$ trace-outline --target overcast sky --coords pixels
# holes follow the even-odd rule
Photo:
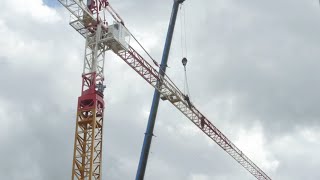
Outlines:
[[[224,134],[273,179],[284,180],[320,180],[320,142],[320,75],[320,8],[318,0],[271,0],[267,1],[245,0],[187,0],[184,4],[185,13],[179,12],[169,62],[168,74],[177,85],[183,89],[183,76],[181,44],[181,18],[186,20],[189,87],[192,101]],[[69,13],[55,0],[2,0],[0,15],[0,123],[0,179],[13,180],[59,180],[70,179],[72,162],[77,98],[80,94],[82,66],[85,40],[68,25]],[[142,78],[111,52],[107,52],[105,70],[106,83],[105,98],[106,104],[104,126],[103,157],[103,179],[121,180],[134,179],[138,163],[152,98],[153,90]],[[161,101],[146,175],[145,180],[227,180],[232,179],[247,180],[255,178],[205,135],[168,102]],[[127,26],[137,37],[149,52],[160,62],[165,37],[172,6],[172,0],[110,0],[114,8],[124,20]]]

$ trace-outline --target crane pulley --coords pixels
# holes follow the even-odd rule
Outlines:
[[[187,58],[184,57],[182,60],[182,63],[184,67],[185,70],[186,68],[187,62],[188,62]]]

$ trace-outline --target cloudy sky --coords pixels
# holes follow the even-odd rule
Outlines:
[[[192,101],[216,126],[273,179],[286,180],[313,180],[320,179],[320,142],[320,75],[320,8],[318,0],[274,0],[266,1],[244,0],[186,0],[182,9],[184,16],[178,18],[169,61],[168,74],[179,87],[183,88],[183,71],[181,63],[181,19],[186,18],[186,23],[189,85]],[[58,180],[70,179],[72,161],[77,98],[80,94],[84,40],[68,25],[69,13],[54,0],[2,0],[0,15],[0,130],[0,179],[17,180]],[[160,102],[154,137],[145,180],[227,180],[232,179],[247,180],[255,178],[250,174],[200,131],[168,102]],[[153,93],[153,89],[131,69],[111,52],[107,53],[105,69],[106,83],[105,99],[106,103],[103,148],[103,179],[123,180],[134,179],[136,171]],[[109,0],[125,21],[127,26],[155,58],[160,61],[173,0],[147,0]]]

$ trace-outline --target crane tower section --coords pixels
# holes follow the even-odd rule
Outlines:
[[[72,170],[72,180],[100,180],[102,172],[102,155],[103,121],[105,104],[103,99],[105,86],[104,83],[104,63],[106,51],[111,49],[116,52],[128,48],[127,42],[129,37],[121,19],[112,9],[107,0],[87,0],[87,2],[76,0],[60,0],[58,1],[71,12],[70,25],[86,39],[83,71],[82,76],[82,90],[78,102],[76,124],[74,147],[74,152]],[[113,25],[108,26],[107,22],[100,17],[99,12],[103,10],[109,11],[116,21]]]

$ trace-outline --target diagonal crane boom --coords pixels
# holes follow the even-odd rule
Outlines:
[[[145,173],[147,166],[148,159],[151,146],[156,119],[157,114],[161,96],[160,92],[156,89],[155,88],[152,100],[152,102],[147,125],[143,143],[139,162],[136,176],[136,180],[143,180],[145,175]],[[167,34],[166,38],[160,66],[159,67],[159,75],[161,76],[165,75],[166,70],[167,68],[168,60],[170,52],[176,21],[180,5],[186,0],[174,0],[168,28]],[[159,84],[155,86],[161,86],[161,81],[158,81]]]
[[[161,94],[161,99],[167,100],[172,104],[209,137],[255,177],[260,180],[272,180],[238,148],[216,127],[192,104],[186,100],[185,96],[166,74],[160,73],[142,56],[132,47],[130,45],[128,40],[131,36],[130,32],[126,28],[120,17],[116,14],[112,8],[108,10],[116,20],[112,25],[106,27],[99,18],[98,13],[91,12],[85,4],[80,0],[60,0],[58,1],[71,12],[71,16],[70,25],[78,32],[89,41],[92,40],[94,45],[91,49],[95,48],[99,50],[95,56],[99,58],[102,62],[104,61],[99,56],[103,55],[104,59],[104,53],[109,50],[113,51],[116,54],[125,62],[144,79]],[[86,57],[85,62],[89,68],[93,66],[97,67],[95,71],[103,83],[103,62],[101,65],[97,65],[96,60],[92,59],[93,64],[86,61]],[[84,170],[82,169],[87,167],[87,165],[81,166],[81,158],[76,161],[77,172],[76,179],[83,179]],[[86,145],[75,147],[75,152],[82,152],[81,148],[85,148],[90,147],[92,150],[88,152],[95,154],[91,151],[96,150],[96,147],[89,146],[84,143],[85,140],[76,136],[76,143],[78,141]],[[89,171],[95,171],[97,168],[88,170],[87,174],[94,174],[88,178],[90,179],[101,179],[100,160],[99,163],[99,171],[96,175]],[[88,154],[84,153],[84,156],[95,164],[96,159]],[[96,126],[101,129],[98,132],[102,133],[102,121],[100,126]],[[101,149],[99,149],[97,157],[101,157]],[[99,148],[102,143],[102,137],[98,142]],[[91,85],[96,88],[102,88],[95,84]],[[81,129],[81,132],[86,131],[85,129]],[[82,163],[87,162],[85,158]],[[96,28],[92,28],[95,23]],[[108,2],[106,0],[102,1],[106,3]],[[101,113],[103,118],[103,109]],[[89,142],[93,142],[93,140],[88,140]],[[109,4],[104,4],[108,6]]]

